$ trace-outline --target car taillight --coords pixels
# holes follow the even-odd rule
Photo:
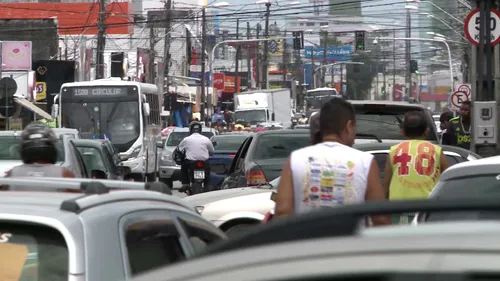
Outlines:
[[[204,168],[204,163],[200,161],[196,161],[198,162],[195,162],[195,167],[198,168]]]
[[[254,186],[262,184],[265,184],[267,181],[265,176],[262,170],[252,170],[248,172],[247,179],[247,186]]]
[[[230,154],[230,157],[234,158],[236,155],[237,154]]]

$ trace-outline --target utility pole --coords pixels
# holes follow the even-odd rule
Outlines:
[[[323,60],[322,65],[326,65],[327,63],[327,47],[328,31],[323,31]],[[326,72],[326,68],[323,68],[321,72],[323,74],[321,78],[321,85],[322,87],[326,87],[325,80]]]
[[[249,91],[252,87],[252,75],[251,60],[250,56],[251,52],[249,47],[247,47],[247,88]],[[251,39],[251,35],[250,22],[247,22],[247,38],[248,40]],[[251,45],[246,45],[249,46]]]
[[[264,45],[264,62],[262,70],[263,72],[263,76],[261,88],[264,89],[268,89],[269,87],[268,75],[269,73],[269,59],[268,48],[269,42],[267,41],[263,43]],[[266,5],[265,24],[265,34],[264,34],[266,39],[269,38],[269,22],[270,12],[271,2],[268,2],[264,5]]]
[[[165,27],[164,48],[164,52],[163,56],[164,68],[162,78],[164,83],[159,83],[164,86],[162,90],[161,88],[161,93],[165,94],[165,87],[166,89],[166,94],[170,96],[170,81],[169,76],[170,58],[170,54],[169,50],[170,46],[170,36],[171,14],[171,10],[172,4],[171,0],[167,0],[165,4]],[[169,109],[170,114],[169,119],[169,125],[173,125],[174,123],[173,113],[171,108],[172,102],[170,98],[169,99],[170,102]]]
[[[206,9],[207,8],[203,7],[202,12],[202,31],[201,54],[201,83],[200,106],[200,110],[201,120],[205,121],[205,110],[207,110],[207,115],[209,115],[208,109],[210,111],[211,100],[212,96],[207,102],[206,96],[209,93],[205,93],[206,83],[205,65],[206,31]],[[212,95],[213,97],[213,88],[212,90]],[[208,104],[208,106],[205,105]]]
[[[256,84],[258,88],[261,88],[261,83],[260,85],[261,80],[261,76],[260,78],[261,73],[261,69],[260,52],[260,42],[256,42]],[[260,24],[257,24],[256,35],[256,39],[260,39],[260,34],[261,28]]]
[[[283,87],[286,87],[287,66],[288,61],[287,44],[287,40],[285,39],[283,39],[283,44],[282,57],[282,61],[283,79]],[[284,37],[286,38],[287,33],[288,32],[284,31]]]
[[[99,5],[98,31],[97,45],[96,72],[96,79],[100,79],[104,78],[104,60],[105,40],[105,29],[106,31],[105,20],[106,17],[105,12],[105,0],[100,0]]]
[[[391,94],[389,100],[393,101],[395,92],[396,86],[395,88],[396,82],[396,40],[394,40],[393,43],[393,85]],[[393,33],[393,38],[396,38],[396,31],[394,28]]]
[[[149,32],[150,42],[149,58],[148,71],[148,82],[152,84],[156,83],[155,82],[154,79],[155,65],[154,67],[155,55],[155,48],[156,38],[154,30],[154,24],[150,22],[150,28]]]
[[[412,94],[412,86],[411,59],[411,40],[405,40],[406,66],[406,77],[405,82],[407,91],[408,99]],[[406,37],[411,39],[411,16],[410,11],[411,10],[407,9],[406,23],[407,23]]]
[[[238,81],[239,73],[239,62],[240,48],[240,44],[237,44],[236,48],[235,61],[234,83],[235,94],[240,92]],[[239,18],[237,18],[236,27],[236,40],[239,40]]]

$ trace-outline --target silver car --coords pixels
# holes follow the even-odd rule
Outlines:
[[[10,270],[14,275],[13,280],[88,281],[122,281],[153,269],[169,265],[188,259],[204,249],[207,245],[225,238],[223,233],[196,213],[194,208],[175,197],[155,191],[145,190],[150,184],[105,180],[49,178],[0,178],[0,185],[22,187],[24,191],[3,191],[0,197],[0,257],[8,257]],[[62,189],[79,193],[48,192]],[[122,190],[108,191],[118,188]]]
[[[174,128],[168,136],[162,149],[159,164],[159,174],[160,180],[170,186],[173,186],[173,181],[177,181],[181,179],[180,169],[182,168],[178,165],[176,165],[172,158],[172,153],[182,140],[189,135],[189,128]],[[210,139],[217,134],[216,130],[212,128],[202,128],[202,134]]]
[[[20,139],[22,131],[0,131],[0,155],[0,177],[4,176],[5,172],[16,166],[23,164],[19,150],[20,146]],[[75,138],[65,133],[58,135],[59,139],[56,145],[58,152],[58,157],[57,164],[62,166],[73,172],[77,177],[86,178],[87,175],[83,160],[73,144],[71,140]]]

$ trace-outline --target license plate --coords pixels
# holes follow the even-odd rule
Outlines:
[[[199,171],[194,171],[194,179],[205,179],[205,171],[201,171],[197,170]]]

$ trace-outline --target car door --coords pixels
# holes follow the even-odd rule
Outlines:
[[[202,252],[207,246],[225,239],[228,237],[219,229],[212,224],[194,215],[189,214],[184,212],[176,211],[170,212],[176,217],[179,224],[182,229],[183,235],[185,235],[187,239],[190,243],[191,253],[188,257]]]
[[[188,240],[181,235],[181,231],[175,222],[171,213],[166,210],[138,211],[123,216],[119,221],[119,226],[122,249],[125,265],[125,275],[129,278],[148,271],[173,264],[184,260],[192,251]]]
[[[69,146],[71,149],[73,156],[73,158],[75,162],[75,166],[78,171],[78,174],[81,175],[82,178],[89,178],[89,175],[87,174],[87,170],[82,157],[80,153],[74,144],[73,141],[70,140],[69,142]]]
[[[239,186],[240,177],[245,176],[244,166],[245,158],[251,143],[252,143],[253,137],[250,135],[240,147],[235,157],[232,162],[229,170],[228,177],[224,181],[222,185],[222,189],[235,188]],[[246,184],[246,178],[245,181]]]

